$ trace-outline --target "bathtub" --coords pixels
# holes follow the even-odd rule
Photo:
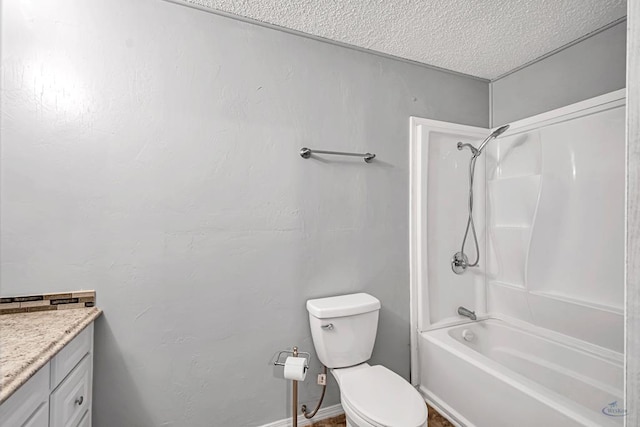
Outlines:
[[[463,426],[491,427],[534,426],[538,427],[601,426],[623,426],[623,358],[621,354],[544,330],[514,324],[504,320],[491,318],[486,320],[422,332],[418,335],[419,389],[426,401],[444,414],[455,424]]]

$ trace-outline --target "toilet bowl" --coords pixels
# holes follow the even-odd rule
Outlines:
[[[378,313],[381,307],[379,300],[369,294],[359,293],[311,300],[307,301],[312,336],[318,357],[323,364],[328,367],[339,385],[342,405],[346,415],[348,427],[422,427],[427,425],[427,407],[421,395],[404,379],[384,366],[378,365],[372,366],[365,362],[370,359],[377,331]]]
[[[368,426],[384,427],[391,426],[421,427],[426,425],[427,409],[424,401],[418,392],[406,381],[401,377],[385,367],[380,365],[372,366],[364,363],[351,368],[334,369],[330,371],[338,382],[341,393],[341,402],[348,419],[354,420],[350,425],[359,427]]]

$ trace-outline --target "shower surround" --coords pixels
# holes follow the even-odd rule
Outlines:
[[[507,425],[507,420],[518,419],[518,425],[607,426],[623,425],[623,371],[625,98],[622,90],[512,123],[508,132],[488,145],[483,161],[478,161],[474,186],[475,200],[474,213],[480,244],[480,265],[459,276],[451,272],[450,258],[459,248],[467,218],[468,176],[468,152],[463,154],[456,149],[457,142],[476,144],[488,135],[489,130],[416,118],[412,119],[411,221],[412,379],[427,401],[452,420],[466,426]],[[477,311],[478,323],[457,315],[458,305]],[[472,245],[468,245],[469,258],[475,258]]]

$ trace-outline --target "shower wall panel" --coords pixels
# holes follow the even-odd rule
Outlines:
[[[475,144],[487,135],[487,129],[460,125],[438,121],[414,118],[412,122],[412,234],[419,237],[412,241],[412,270],[414,274],[412,282],[415,286],[415,298],[420,307],[417,322],[419,329],[426,329],[435,324],[458,319],[457,308],[462,305],[481,314],[486,311],[484,285],[485,259],[485,181],[484,162],[477,162],[474,189],[475,193],[474,214],[480,249],[480,268],[469,268],[466,274],[457,275],[452,272],[451,259],[456,252],[460,251],[468,217],[469,177],[469,162],[471,154],[467,149],[460,151],[457,147],[458,142]],[[465,252],[472,263],[477,255],[470,230],[465,247]]]
[[[623,341],[624,261],[624,186],[625,139],[624,134],[625,108],[623,102],[600,108],[586,109],[577,104],[553,113],[547,113],[544,120],[527,119],[525,123],[514,123],[511,131],[493,145],[487,158],[488,200],[487,214],[489,263],[487,275],[488,310],[501,313],[621,352]]]

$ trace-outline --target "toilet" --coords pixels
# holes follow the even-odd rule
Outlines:
[[[347,419],[347,427],[420,427],[427,426],[427,408],[424,400],[415,388],[400,376],[383,366],[379,365],[372,366],[367,363],[371,356],[377,332],[378,316],[381,305],[379,300],[365,292],[310,300],[306,301],[313,341],[318,358],[329,369],[339,385],[342,405]]]

